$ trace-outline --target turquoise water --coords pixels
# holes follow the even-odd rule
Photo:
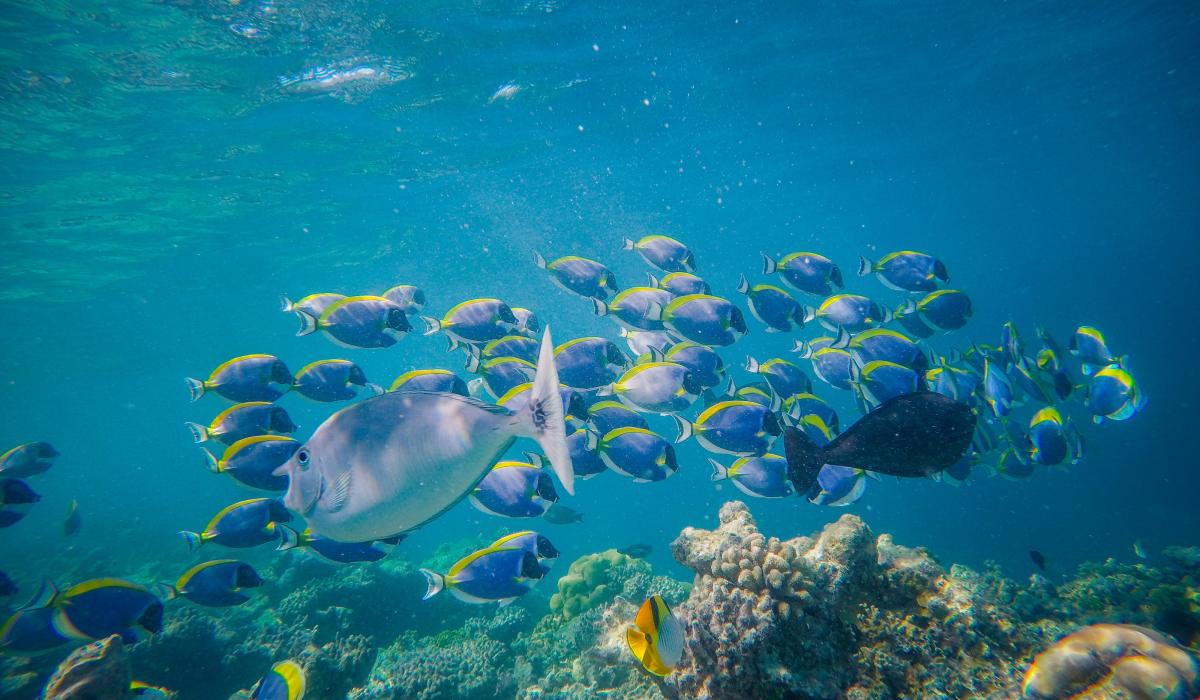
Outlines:
[[[1132,545],[1198,544],[1191,418],[1200,381],[1194,361],[1200,122],[1196,6],[1178,3],[1009,3],[991,8],[933,3],[780,6],[775,3],[289,3],[5,3],[0,14],[0,316],[5,319],[0,364],[0,448],[47,439],[62,453],[53,471],[30,481],[44,498],[25,520],[0,535],[0,563],[27,595],[44,575],[64,580],[185,568],[196,561],[176,537],[247,492],[208,472],[182,423],[205,422],[226,405],[215,396],[190,404],[182,380],[245,353],[272,352],[295,370],[313,360],[347,356],[381,385],[413,367],[462,368],[441,337],[412,334],[388,351],[345,350],[317,336],[294,337],[296,318],[278,311],[278,295],[377,293],[403,281],[425,289],[433,316],[471,297],[494,296],[534,310],[559,340],[595,334],[616,338],[615,325],[551,283],[532,256],[584,255],[606,262],[624,286],[640,284],[649,268],[620,242],[659,232],[686,241],[714,292],[744,304],[734,290],[740,273],[761,282],[759,251],[818,250],[841,265],[848,286],[894,307],[904,296],[854,274],[857,258],[903,249],[928,251],[947,263],[954,286],[970,293],[976,313],[965,329],[932,340],[937,352],[998,340],[1002,322],[1014,321],[1031,347],[1039,325],[1064,340],[1081,323],[1101,328],[1151,400],[1135,421],[1084,426],[1089,451],[1083,463],[1017,481],[977,473],[962,487],[922,480],[882,480],[851,508],[877,531],[974,567],[992,559],[1017,578],[1033,571],[1026,551],[1041,549],[1060,572],[1086,560],[1134,560]],[[563,553],[559,567],[590,551],[645,542],[655,571],[684,578],[667,545],[685,525],[711,526],[720,503],[742,494],[711,483],[704,452],[694,442],[680,447],[681,472],[665,482],[639,485],[606,473],[563,501],[586,515],[583,524],[539,526]],[[439,544],[514,529],[463,504],[406,540],[398,554],[418,560]],[[794,498],[750,503],[765,533],[809,533],[842,513]],[[786,354],[793,337],[752,332],[722,354],[729,366]],[[293,395],[281,400],[306,437],[331,410]],[[64,540],[59,524],[72,497],[81,505],[83,532]],[[848,425],[856,414],[848,395],[817,384]],[[314,84],[324,70],[360,73],[336,88]]]

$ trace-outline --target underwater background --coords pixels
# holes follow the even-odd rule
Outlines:
[[[605,262],[625,287],[641,283],[649,268],[620,242],[660,232],[686,242],[714,292],[735,300],[739,274],[762,282],[760,252],[820,251],[841,265],[848,287],[895,307],[904,297],[854,273],[858,259],[910,248],[935,254],[974,303],[969,325],[929,343],[940,353],[998,339],[1002,323],[1015,322],[1031,345],[1038,326],[1063,339],[1082,323],[1100,328],[1150,400],[1136,420],[1083,426],[1089,450],[1083,462],[1014,481],[977,471],[964,485],[885,478],[845,510],[814,506],[799,498],[748,502],[761,531],[784,539],[817,531],[846,512],[941,561],[982,569],[991,561],[1015,581],[1034,573],[1028,550],[1045,553],[1050,581],[1064,580],[1084,561],[1138,562],[1132,547],[1140,539],[1153,565],[1164,547],[1200,545],[1195,436],[1200,149],[1200,7],[1192,3],[917,3],[243,2],[5,2],[0,8],[0,404],[0,448],[47,439],[62,453],[54,469],[32,482],[43,499],[19,525],[0,533],[0,566],[30,595],[44,576],[67,582],[101,574],[167,580],[205,557],[189,553],[175,533],[198,527],[246,490],[208,471],[183,422],[205,423],[226,404],[212,397],[190,404],[183,380],[246,353],[275,353],[294,369],[324,357],[352,358],[378,384],[420,367],[462,368],[441,337],[411,334],[390,350],[341,349],[318,337],[295,337],[296,321],[277,301],[314,292],[377,293],[403,281],[425,289],[430,316],[472,297],[491,296],[534,310],[559,338],[616,334],[614,325],[553,284],[533,258],[578,254]],[[703,449],[680,445],[680,472],[667,481],[638,485],[606,473],[562,501],[585,515],[582,524],[537,524],[563,554],[544,591],[581,555],[646,542],[654,574],[691,580],[668,546],[686,525],[713,530],[721,504],[745,495],[711,480]],[[445,543],[489,540],[526,525],[484,515],[465,502],[407,539],[391,556],[419,563]],[[768,335],[751,319],[751,333],[721,354],[731,369],[754,357],[790,357],[791,334]],[[291,395],[280,399],[306,437],[331,409]],[[419,577],[412,588],[391,587],[377,605],[421,607]],[[84,529],[64,539],[61,523],[70,499],[78,499]],[[316,87],[314,75],[361,68],[371,77]],[[849,424],[854,403],[818,387]],[[277,558],[268,546],[244,555],[257,564]],[[210,697],[178,686],[181,697]]]

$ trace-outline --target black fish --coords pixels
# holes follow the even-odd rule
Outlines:
[[[558,524],[569,524],[583,521],[583,514],[559,503],[556,503],[542,515],[543,519],[551,523]]]
[[[648,544],[640,543],[616,550],[620,553],[633,558],[640,559],[647,557],[653,552],[653,547]]]
[[[1030,558],[1039,569],[1043,571],[1046,569],[1046,560],[1044,555],[1039,550],[1030,550],[1029,553]]]
[[[824,465],[832,464],[901,477],[924,477],[943,471],[958,462],[969,449],[977,418],[967,405],[933,392],[915,392],[890,399],[862,418],[824,447],[819,447],[799,430],[790,427],[784,432],[788,474],[798,494],[806,494]]]

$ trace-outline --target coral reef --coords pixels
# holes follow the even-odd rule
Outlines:
[[[674,612],[686,623],[688,648],[677,672],[667,678],[667,685],[681,697],[742,698],[752,688],[754,697],[854,698],[987,696],[1014,687],[1018,681],[1012,659],[1026,656],[1042,636],[1014,625],[1012,611],[999,605],[984,578],[957,567],[947,573],[922,550],[896,546],[887,535],[876,538],[859,518],[846,514],[814,538],[798,537],[784,541],[762,535],[745,505],[735,501],[722,506],[717,531],[687,528],[671,546],[676,559],[697,573],[690,598]]]
[[[609,603],[617,596],[638,601],[645,597],[652,586],[650,565],[643,560],[633,558],[612,549],[581,557],[571,564],[566,575],[559,579],[557,586],[559,591],[550,598],[550,609],[568,619],[575,617],[589,609]],[[653,590],[656,594],[662,591]]]
[[[1037,656],[1027,672],[1023,686],[1024,696],[1041,700],[1065,700],[1069,698],[1153,698],[1157,700],[1188,700],[1200,696],[1200,663],[1194,655],[1155,631],[1132,625],[1098,624],[1084,628],[1065,637]]]
[[[78,648],[63,661],[47,684],[43,694],[44,700],[127,700],[132,680],[129,658],[120,635],[114,635]]]

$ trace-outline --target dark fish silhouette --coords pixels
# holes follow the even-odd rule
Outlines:
[[[819,447],[800,430],[790,427],[784,432],[788,474],[798,493],[806,493],[824,465],[831,464],[901,477],[925,477],[943,471],[958,462],[969,448],[976,424],[976,416],[967,405],[933,392],[915,392],[890,399],[862,418],[824,447]]]
[[[1043,571],[1046,569],[1046,560],[1044,555],[1039,550],[1030,550],[1029,553],[1030,558],[1039,569]]]
[[[63,531],[65,536],[72,536],[76,534],[80,531],[82,523],[81,516],[78,509],[78,505],[77,501],[73,499],[70,503],[65,521],[64,520]]]
[[[583,514],[560,503],[556,503],[543,514],[542,518],[547,521],[556,524],[569,524],[583,521]]]
[[[647,557],[653,552],[653,547],[648,544],[640,543],[616,550],[620,553],[633,558],[640,559]]]
[[[18,591],[18,587],[5,572],[0,571],[0,596],[8,596],[15,595]]]

